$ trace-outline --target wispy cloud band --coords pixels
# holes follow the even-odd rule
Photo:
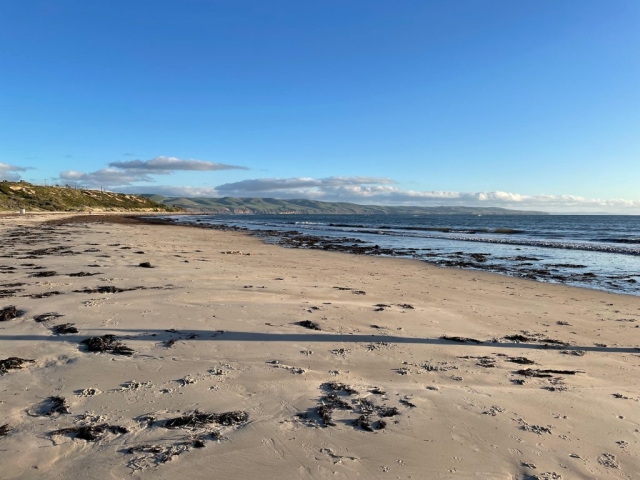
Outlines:
[[[325,201],[337,201],[379,205],[458,206],[490,206],[528,210],[539,210],[551,212],[601,212],[635,214],[640,214],[640,201],[621,199],[601,199],[570,195],[526,195],[518,193],[499,191],[465,192],[453,191],[429,191],[405,190],[398,188],[393,180],[370,177],[329,177],[322,179],[300,178],[282,178],[256,179],[224,184],[216,187],[155,186],[135,187],[127,187],[125,191],[143,193],[156,193],[173,197],[220,197],[224,196],[237,197],[272,197],[284,199],[304,198]]]

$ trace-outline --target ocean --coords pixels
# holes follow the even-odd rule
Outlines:
[[[173,217],[177,223],[192,223],[202,226],[225,227],[245,229],[273,243],[302,248],[314,248],[417,259],[442,266],[488,271],[546,282],[570,285],[640,296],[640,216],[584,216],[572,215],[498,216],[444,215],[422,216],[380,215],[297,215],[206,215]]]

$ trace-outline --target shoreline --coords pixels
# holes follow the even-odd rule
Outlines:
[[[296,231],[258,230],[222,224],[175,223],[175,219],[149,219],[149,223],[192,227],[222,231],[241,232],[249,236],[260,238],[265,243],[293,249],[329,251],[360,255],[367,255],[382,258],[411,259],[442,268],[453,268],[467,271],[491,273],[516,279],[532,280],[538,283],[567,286],[621,295],[640,297],[640,290],[633,292],[608,288],[600,284],[593,285],[594,274],[590,272],[571,273],[567,274],[552,273],[542,268],[521,271],[503,266],[486,265],[487,257],[483,254],[458,252],[438,259],[430,259],[434,254],[419,256],[413,249],[401,248],[397,249],[381,248],[377,245],[369,245],[357,238],[344,237],[338,238],[307,234]],[[622,280],[636,284],[636,281],[625,276]],[[145,222],[144,216],[138,220]],[[525,260],[535,260],[525,256]]]
[[[443,477],[507,479],[520,478],[633,478],[640,466],[637,412],[638,393],[640,298],[483,272],[439,267],[413,260],[282,248],[242,233],[142,222],[117,215],[115,224],[97,216],[45,224],[39,218],[0,218],[0,284],[23,284],[0,289],[23,290],[1,299],[0,306],[15,305],[22,315],[0,323],[0,360],[13,356],[35,361],[0,376],[0,426],[8,424],[10,433],[0,437],[0,458],[8,478],[96,477],[174,478],[179,475],[207,479],[212,469],[225,478],[257,478],[268,468],[273,478],[422,478]],[[129,355],[88,352],[82,340],[107,334],[134,351]],[[95,441],[86,441],[72,433],[50,434],[62,429],[108,425]],[[42,414],[52,396],[64,398],[70,413]],[[196,411],[212,415],[183,428],[179,419]],[[78,333],[55,334],[55,325],[72,323]],[[64,316],[40,322],[33,320],[51,312]]]

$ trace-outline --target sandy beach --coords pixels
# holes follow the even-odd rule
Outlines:
[[[417,261],[281,248],[240,233],[123,221],[117,224],[98,215],[84,221],[45,223],[54,216],[0,217],[0,322],[0,362],[0,388],[0,479],[184,478],[377,479],[473,478],[478,479],[640,479],[640,298],[511,278],[489,273],[440,268]]]

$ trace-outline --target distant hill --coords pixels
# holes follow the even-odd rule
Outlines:
[[[0,181],[0,211],[17,211],[23,207],[28,211],[143,211],[147,212],[152,211],[178,211],[182,209],[169,205],[157,203],[148,198],[140,196],[109,192],[103,192],[95,190],[75,189],[68,187],[40,186],[21,181],[17,182]]]
[[[144,194],[149,199],[162,204],[180,207],[188,211],[215,214],[370,214],[446,215],[549,215],[545,212],[513,210],[494,207],[471,207],[451,206],[433,207],[360,205],[352,203],[334,202],[326,202],[302,199],[290,200],[284,200],[272,198],[243,198],[225,197],[221,198],[179,197],[165,197],[160,195]]]

